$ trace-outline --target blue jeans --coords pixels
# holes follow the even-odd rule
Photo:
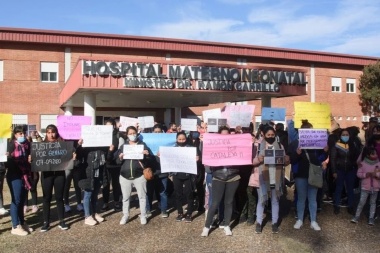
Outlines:
[[[354,192],[353,192],[356,176],[356,170],[353,169],[349,171],[338,170],[337,173],[336,184],[336,188],[334,196],[334,205],[336,206],[340,206],[341,202],[341,197],[344,185],[345,184],[348,201],[348,206],[349,208],[353,208],[354,196]]]
[[[85,189],[84,192],[83,205],[84,209],[85,217],[86,218],[96,213],[96,209],[98,197],[98,195],[100,188],[100,182],[99,178],[94,178],[93,186],[93,190]]]
[[[318,188],[310,185],[308,183],[308,179],[306,178],[295,178],[295,182],[298,196],[297,205],[297,211],[298,219],[302,221],[303,221],[305,208],[306,198],[308,201],[309,210],[310,214],[310,218],[311,222],[316,221],[317,207],[317,196]]]
[[[24,225],[24,213],[23,208],[27,192],[24,186],[21,178],[12,176],[8,177],[7,175],[7,182],[10,190],[11,196],[11,201],[10,213],[12,222],[12,226],[15,228],[19,225]]]
[[[164,178],[155,178],[151,181],[147,181],[147,195],[146,199],[147,199],[146,205],[146,209],[147,211],[151,211],[152,207],[153,197],[154,193],[156,193],[156,200],[160,202],[160,206],[161,212],[165,212],[167,211],[168,199],[167,186],[167,182],[168,178],[166,177],[162,177]]]

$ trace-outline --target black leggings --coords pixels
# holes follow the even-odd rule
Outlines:
[[[233,202],[235,193],[239,185],[239,180],[231,182],[226,182],[213,179],[212,182],[212,203],[209,209],[206,220],[205,227],[210,228],[213,221],[214,214],[218,208],[221,201],[224,195],[224,224],[228,227],[231,220],[233,208]]]
[[[107,167],[109,177],[107,185],[104,186],[102,190],[103,202],[105,204],[109,203],[110,193],[110,187],[112,183],[113,198],[113,202],[120,202],[121,200],[121,188],[119,180],[121,167],[115,166],[109,166],[111,167]]]
[[[4,208],[3,203],[4,205],[3,200],[3,190],[5,175],[6,171],[5,173],[5,168],[4,170],[0,169],[0,208]]]
[[[186,196],[187,202],[187,214],[192,214],[194,201],[193,188],[191,176],[187,179],[180,179],[175,175],[173,175],[173,182],[175,195],[177,210],[178,214],[183,214],[183,209],[182,204],[184,197],[185,196]]]
[[[64,218],[64,208],[63,195],[65,183],[65,171],[50,171],[46,172],[41,172],[41,179],[43,194],[43,216],[44,222],[50,223],[50,211],[52,196],[53,189],[54,187],[55,198],[57,206],[58,217],[61,222]]]
[[[64,203],[69,206],[69,197],[70,193],[71,181],[73,180],[77,204],[81,204],[82,200],[82,191],[78,184],[81,179],[84,178],[82,170],[78,167],[75,167],[71,170],[69,170],[65,171],[66,181],[65,180],[64,195]]]

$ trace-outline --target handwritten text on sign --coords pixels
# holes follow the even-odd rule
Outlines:
[[[326,129],[300,129],[298,130],[299,134],[299,147],[302,149],[322,149],[326,147],[327,146],[328,134]]]
[[[144,145],[124,145],[123,148],[123,155],[124,153],[123,159],[129,159],[140,160],[144,158],[143,152],[144,148]]]
[[[82,125],[81,131],[81,135],[83,140],[83,147],[95,147],[110,146],[112,143],[113,126],[111,125],[94,125],[88,126],[86,125]]]
[[[131,126],[137,127],[138,121],[138,119],[137,118],[133,118],[129,117],[120,116],[120,122],[119,120],[120,124],[119,131],[121,131],[125,132],[128,127]]]
[[[203,153],[202,157],[204,165],[213,166],[243,165],[252,164],[252,138],[250,134],[226,135],[207,133],[203,135]]]
[[[300,128],[303,120],[308,120],[313,126],[313,128],[320,129],[330,129],[331,125],[331,114],[330,105],[326,103],[299,102],[294,102],[295,113],[294,120],[296,128]]]
[[[72,140],[79,140],[81,137],[81,126],[84,125],[91,125],[92,121],[92,117],[86,116],[70,116],[60,115],[58,116],[57,117],[57,125],[60,135],[63,139]]]
[[[234,128],[237,126],[245,127],[249,127],[251,121],[254,113],[255,106],[253,105],[235,105],[233,106],[226,106],[223,112],[222,111],[222,116],[223,118],[227,118],[227,122],[230,127]]]
[[[57,171],[69,169],[73,169],[73,157],[74,147],[72,141],[67,141],[63,142],[35,142],[31,143],[31,155],[32,161],[31,165],[32,167],[32,171]]]
[[[197,131],[197,119],[183,118],[181,118],[181,130],[188,131]]]
[[[165,173],[172,172],[179,172],[193,174],[197,175],[196,152],[196,147],[160,147],[160,156],[161,172]]]

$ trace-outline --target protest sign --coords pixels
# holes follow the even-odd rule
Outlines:
[[[203,121],[206,123],[208,122],[208,118],[222,118],[221,112],[220,108],[215,108],[217,109],[205,110],[202,112],[203,117]]]
[[[228,124],[230,128],[234,128],[237,126],[245,127],[249,127],[251,121],[254,114],[255,105],[232,105],[230,106],[226,106],[222,112],[222,116],[223,118],[227,118],[227,124]]]
[[[207,132],[212,132],[217,133],[220,127],[222,126],[226,126],[227,124],[227,119],[225,119],[219,118],[221,119],[213,118],[209,118],[207,123]]]
[[[188,131],[197,131],[197,119],[181,118],[181,130]]]
[[[285,108],[275,108],[263,107],[262,110],[262,114],[261,118],[262,120],[279,121],[285,121],[286,116],[286,112]]]
[[[285,151],[283,150],[266,149],[264,152],[264,164],[284,164]]]
[[[37,131],[36,125],[28,125],[27,128],[27,136],[29,136],[33,138],[34,139],[36,137]]]
[[[123,155],[124,153],[123,159],[124,159],[140,160],[144,158],[143,149],[144,151],[144,145],[123,145]]]
[[[252,164],[252,138],[250,134],[223,135],[219,134],[205,133],[203,136],[203,150],[202,161],[204,165],[213,166],[245,165]]]
[[[72,141],[67,141],[63,142],[35,142],[31,143],[31,152],[32,164],[31,162],[32,171],[59,171],[68,169],[72,169],[74,164],[73,159],[74,146]]]
[[[197,175],[196,152],[196,147],[160,147],[160,159],[161,171],[162,173],[177,172],[187,173]]]
[[[0,162],[6,162],[7,160],[7,156],[5,155],[7,151],[7,138],[0,138]]]
[[[139,128],[146,129],[146,128],[150,128],[154,127],[154,117],[152,116],[145,116],[143,117],[138,117]]]
[[[119,131],[125,132],[127,127],[132,126],[137,127],[138,121],[138,119],[136,118],[120,116],[120,120],[119,122],[120,124]]]
[[[157,155],[160,146],[163,146],[172,147],[175,145],[176,141],[176,133],[144,133],[140,135],[140,139],[147,145],[151,152],[155,155]]]
[[[60,136],[64,139],[71,140],[79,140],[81,137],[81,126],[84,125],[91,125],[92,123],[92,117],[88,116],[72,116],[61,115],[57,116],[57,127],[59,131]]]
[[[327,146],[328,134],[326,129],[300,129],[298,130],[299,138],[299,148],[302,149],[322,149],[326,147]]]
[[[0,138],[11,138],[12,132],[12,121],[13,117],[12,114],[0,114]]]
[[[330,105],[326,103],[299,102],[294,102],[295,113],[294,118],[295,128],[301,128],[302,120],[306,120],[313,125],[313,128],[320,129],[330,129],[331,125],[331,114]]]
[[[96,147],[109,146],[112,144],[113,126],[111,125],[82,125],[81,128],[81,138],[83,139],[83,143],[82,146],[85,147]]]

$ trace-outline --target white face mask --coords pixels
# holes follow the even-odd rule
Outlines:
[[[137,137],[137,135],[128,135],[128,137],[129,141],[133,141],[132,142],[136,141]]]

